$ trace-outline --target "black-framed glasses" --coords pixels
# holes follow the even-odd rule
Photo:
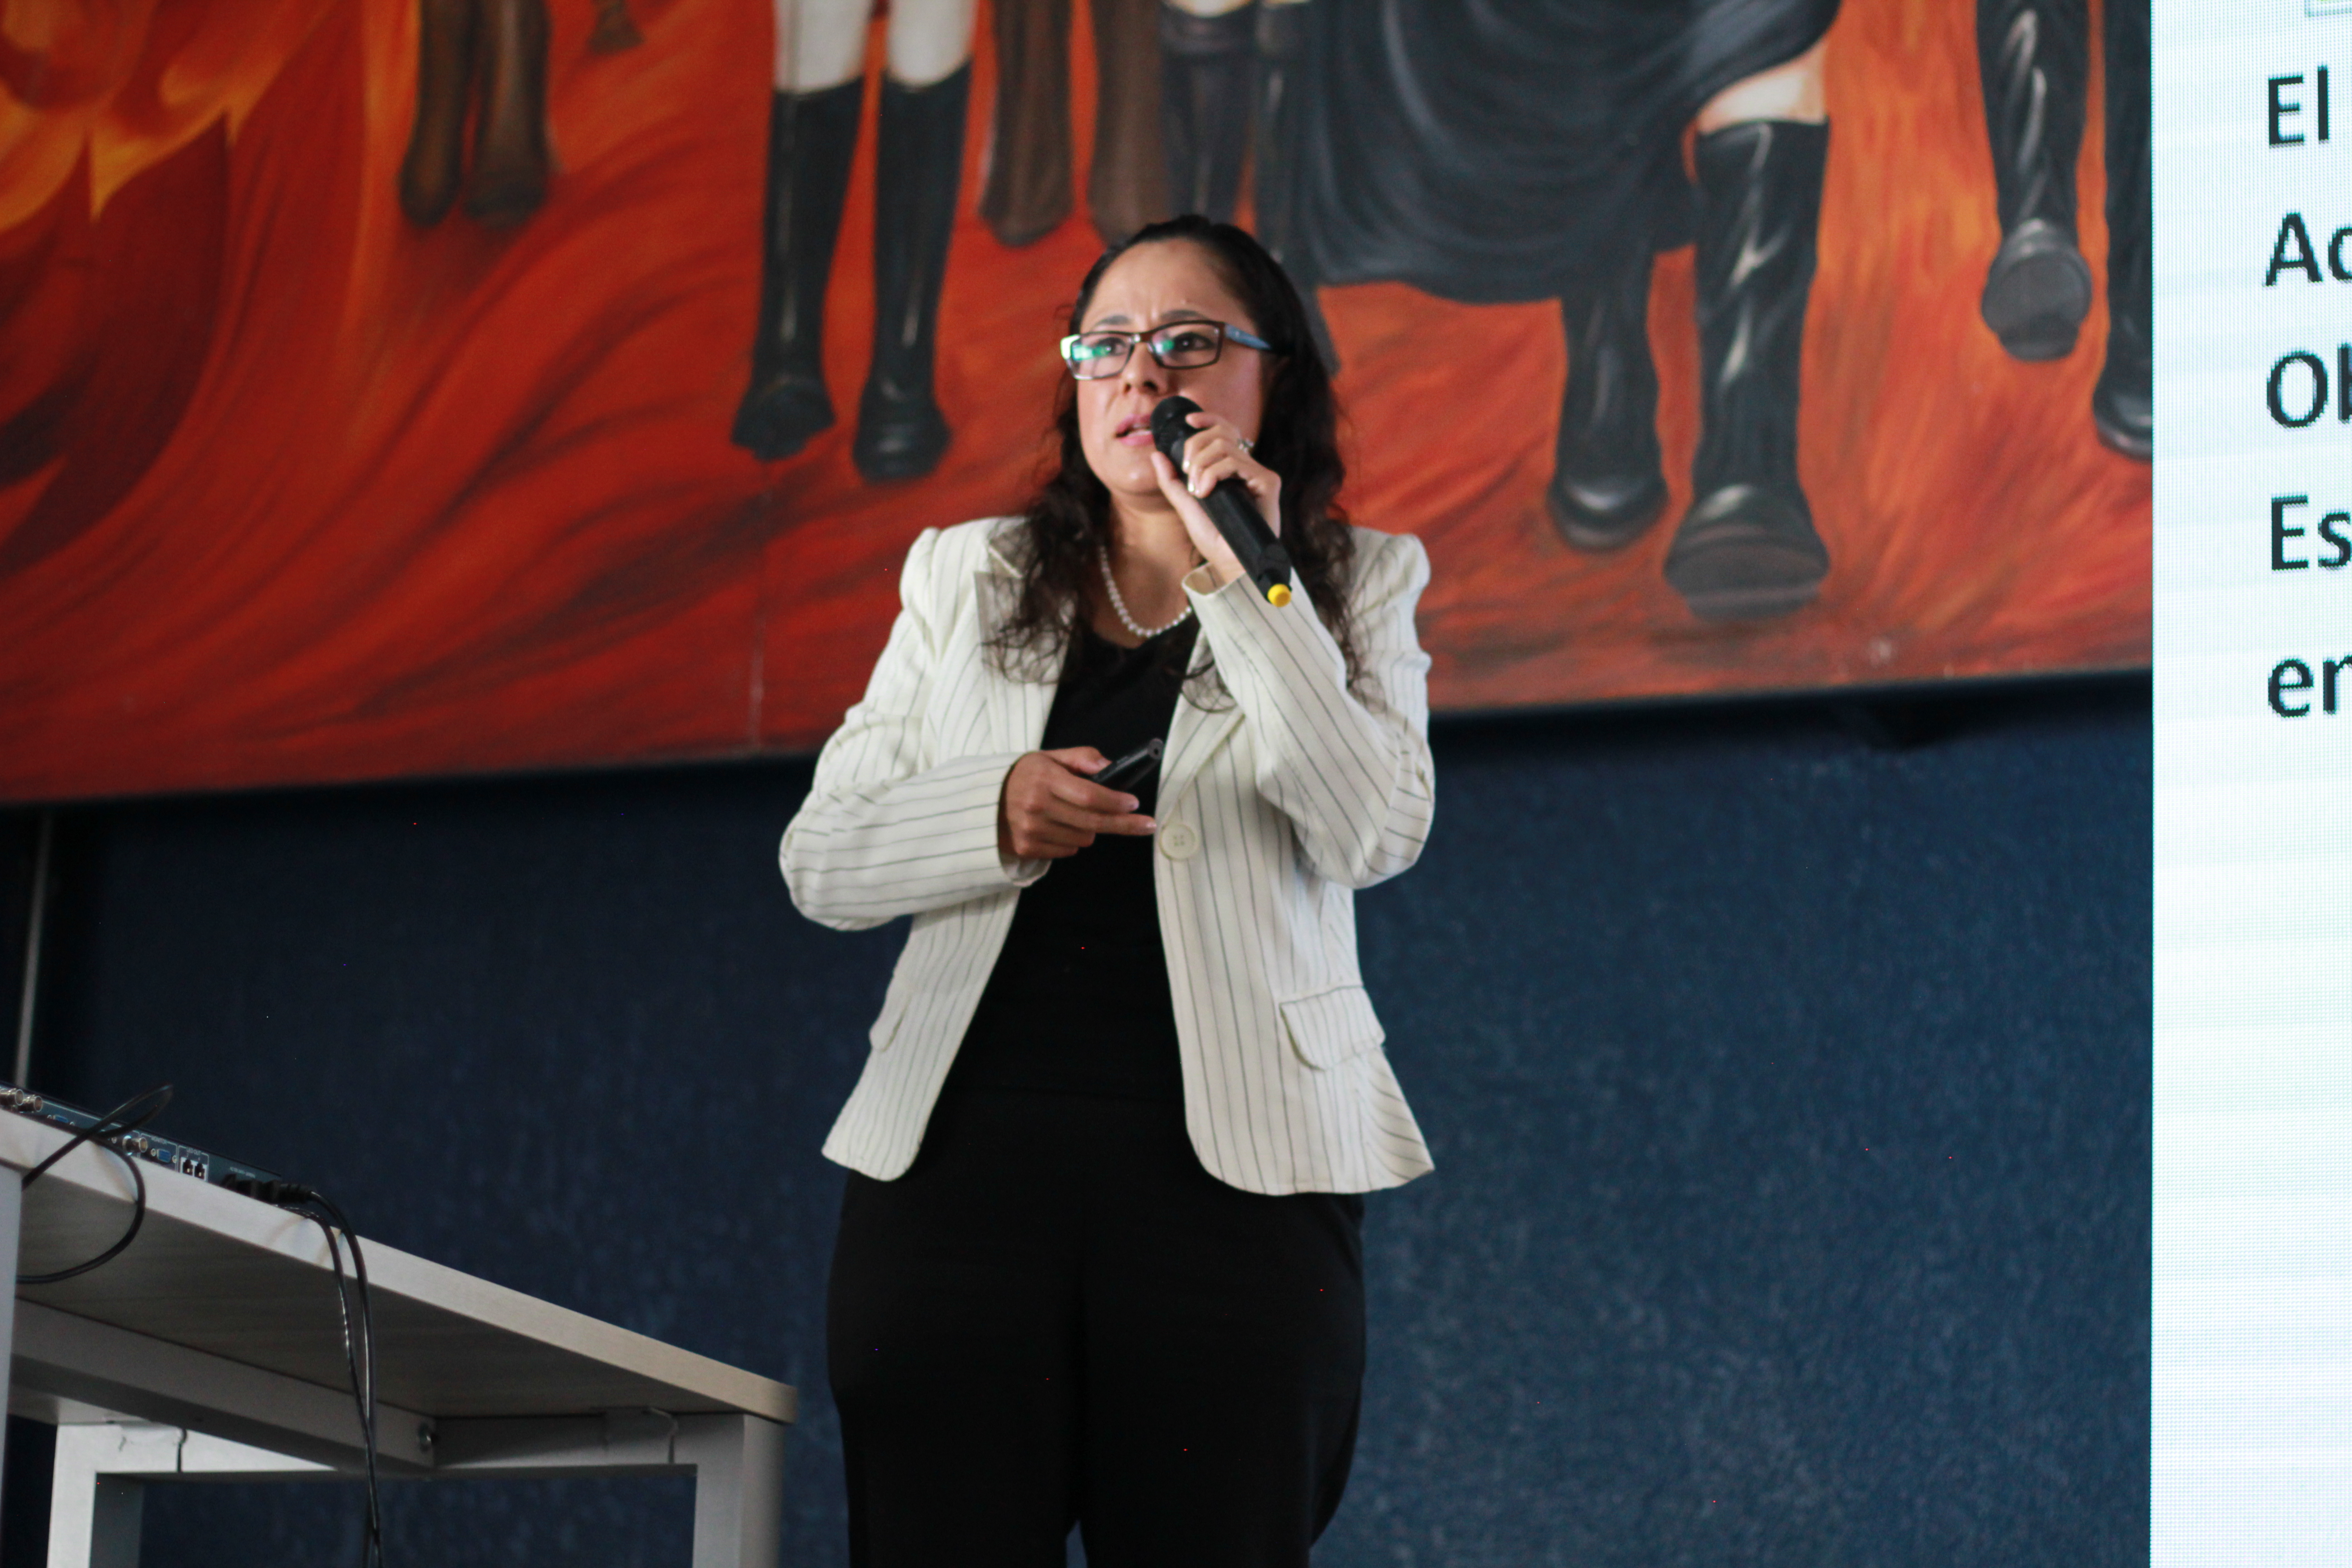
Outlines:
[[[1163,369],[1197,368],[1216,363],[1226,340],[1262,352],[1273,352],[1271,343],[1243,329],[1212,320],[1170,321],[1143,333],[1103,329],[1069,335],[1060,341],[1060,352],[1073,376],[1080,380],[1108,378],[1120,374],[1139,343]]]

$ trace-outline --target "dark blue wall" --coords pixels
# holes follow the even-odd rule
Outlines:
[[[2126,1564],[2146,1560],[2149,739],[2143,679],[1849,713],[1799,704],[1443,728],[1438,831],[1420,868],[1361,900],[1365,964],[1440,1173],[1370,1204],[1371,1372],[1355,1486],[1317,1558],[1336,1564]],[[814,1151],[852,1079],[900,932],[826,933],[790,910],[772,856],[809,774],[800,763],[94,807],[64,815],[55,943],[36,1083],[93,1106],[168,1078],[180,1087],[167,1131],[327,1188],[382,1240],[800,1385],[805,1417],[791,1441],[787,1563],[843,1563],[836,1432],[822,1376],[822,1288],[840,1180]],[[397,1488],[389,1500],[395,1564],[684,1564],[688,1494],[677,1484]],[[196,1568],[349,1563],[357,1502],[336,1489],[158,1489],[145,1561]],[[1,861],[5,941],[24,886],[21,816]]]

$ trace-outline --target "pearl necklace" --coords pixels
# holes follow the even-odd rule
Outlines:
[[[1189,598],[1185,608],[1176,617],[1156,628],[1148,628],[1139,624],[1129,611],[1115,580],[1106,550],[1098,550],[1098,563],[1111,605],[1121,625],[1131,634],[1143,642],[1181,626],[1193,612]]]

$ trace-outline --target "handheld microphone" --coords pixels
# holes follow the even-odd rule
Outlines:
[[[1265,601],[1278,608],[1290,602],[1292,563],[1285,548],[1259,514],[1246,486],[1229,477],[1215,487],[1201,503]],[[1187,421],[1201,409],[1193,400],[1180,395],[1163,398],[1151,412],[1150,427],[1156,447],[1181,474],[1183,446],[1196,431]]]

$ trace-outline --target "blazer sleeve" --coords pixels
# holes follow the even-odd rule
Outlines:
[[[997,823],[1003,778],[1021,752],[961,756],[936,763],[931,757],[927,708],[940,679],[946,605],[938,580],[939,531],[926,530],[910,549],[901,581],[902,606],[866,691],[820,752],[811,793],[783,834],[779,859],[793,904],[806,917],[836,930],[858,930],[1029,884],[1044,874],[1050,861],[1011,861],[999,849]]]
[[[1412,866],[1424,844],[1433,817],[1433,769],[1427,736],[1427,656],[1417,644],[1413,613],[1430,575],[1426,553],[1417,538],[1402,535],[1366,538],[1355,595],[1354,624],[1370,702],[1349,691],[1342,652],[1303,592],[1283,609],[1268,605],[1243,576],[1213,592],[1199,571],[1186,581],[1223,680],[1251,729],[1258,790],[1290,819],[1307,860],[1324,878],[1356,889],[1370,887]]]

